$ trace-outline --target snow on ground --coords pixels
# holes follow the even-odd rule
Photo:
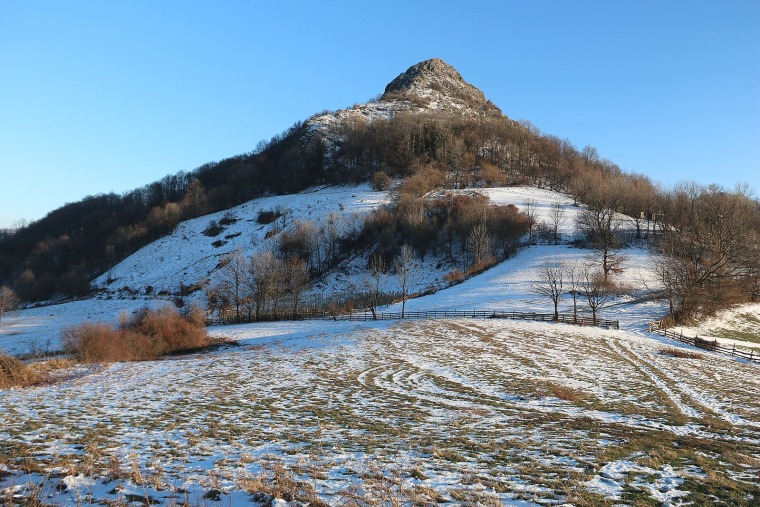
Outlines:
[[[214,333],[232,334],[241,340],[242,347],[180,359],[93,367],[59,384],[2,392],[5,409],[0,415],[0,439],[14,456],[28,456],[48,477],[44,494],[62,505],[81,505],[91,493],[95,502],[124,500],[134,493],[168,504],[186,494],[204,505],[258,504],[245,490],[246,480],[279,463],[316,487],[324,501],[335,503],[350,486],[365,485],[378,469],[400,479],[407,491],[437,490],[441,502],[461,503],[463,497],[482,503],[558,504],[568,501],[568,494],[595,494],[624,502],[636,495],[680,505],[708,472],[756,486],[760,465],[760,402],[755,395],[760,387],[756,367],[718,356],[709,360],[678,359],[660,354],[661,343],[624,332],[541,323],[489,320],[454,319],[434,322],[376,323],[318,322],[305,325],[274,323],[214,328]],[[39,472],[7,471],[0,480],[0,490],[42,480]],[[721,449],[721,459],[701,459],[699,453]],[[658,455],[661,446],[677,456],[665,462]],[[219,502],[205,496],[213,489],[219,490]]]
[[[12,353],[25,353],[33,349],[59,347],[58,336],[64,327],[84,321],[115,322],[122,309],[131,312],[146,304],[153,304],[151,296],[163,291],[175,293],[181,284],[188,286],[215,276],[215,270],[221,258],[238,248],[248,256],[273,241],[264,237],[275,224],[262,225],[256,221],[259,211],[289,209],[288,228],[297,220],[313,220],[322,226],[328,213],[336,213],[343,228],[354,227],[353,221],[388,201],[388,193],[374,192],[363,185],[351,187],[328,187],[293,195],[256,199],[225,212],[220,212],[181,223],[173,233],[143,248],[94,281],[94,285],[108,288],[111,299],[103,300],[101,313],[97,301],[86,301],[12,313],[0,325],[0,349]],[[591,262],[593,251],[562,245],[541,245],[523,248],[514,257],[459,285],[407,303],[409,310],[461,310],[488,309],[551,312],[550,300],[535,294],[532,288],[540,282],[538,272],[544,262],[558,259],[580,266]],[[644,248],[625,249],[624,271],[616,281],[629,289],[624,296],[611,301],[601,312],[602,318],[617,319],[625,326],[643,329],[647,323],[660,317],[667,311],[660,302],[629,303],[635,296],[659,287],[653,272],[651,254]],[[519,209],[527,201],[533,201],[539,220],[547,220],[551,204],[560,204],[564,212],[560,231],[564,240],[571,240],[575,234],[575,224],[579,208],[568,195],[532,187],[517,186],[471,190],[488,196],[495,205],[515,204]],[[343,267],[329,273],[314,285],[313,293],[362,289],[366,275],[366,259],[356,258],[347,261]],[[439,258],[428,256],[424,261],[416,260],[410,283],[413,292],[446,287],[445,276],[453,268]],[[224,231],[213,238],[203,234],[211,222],[219,223],[225,216],[235,218],[235,222],[224,226]],[[399,278],[390,274],[384,277],[383,290],[399,291]],[[561,312],[572,311],[572,302],[567,295],[561,303]],[[585,302],[579,301],[580,313],[585,312]],[[135,301],[134,297],[145,298],[145,302]],[[153,292],[145,294],[149,285]],[[218,240],[225,244],[213,246]]]
[[[553,311],[553,305],[547,297],[536,294],[533,289],[541,283],[539,271],[544,262],[558,260],[581,267],[593,260],[593,251],[562,245],[542,245],[524,248],[511,258],[495,266],[479,276],[474,277],[460,284],[428,296],[407,301],[406,308],[410,310],[493,310],[549,312]],[[608,308],[602,308],[599,317],[621,321],[621,325],[634,328],[645,328],[647,323],[667,308],[660,302],[627,303],[632,299],[629,295],[611,301]],[[657,288],[657,282],[653,272],[646,267],[652,255],[644,249],[628,249],[623,251],[627,258],[626,269],[617,280],[621,285],[629,287],[629,293],[636,294]],[[566,294],[561,301],[560,312],[572,313],[572,299]],[[578,303],[579,312],[587,314],[586,302],[579,298]],[[395,311],[399,309],[397,304],[388,310]]]
[[[342,229],[353,227],[357,218],[388,201],[388,192],[374,192],[366,185],[356,186],[319,188],[297,194],[259,198],[230,209],[183,222],[170,234],[144,247],[95,280],[94,286],[115,291],[127,288],[143,294],[148,286],[152,287],[154,293],[165,291],[173,294],[179,291],[180,284],[191,286],[214,276],[214,272],[222,258],[238,248],[248,258],[255,252],[274,245],[275,238],[266,238],[267,233],[282,225],[281,220],[271,224],[261,224],[256,220],[260,211],[284,210],[288,212],[286,226],[292,227],[296,220],[311,220],[323,227],[329,214],[335,214]],[[214,237],[204,234],[211,222],[221,224],[225,217],[232,217],[236,222],[221,226],[225,229]]]
[[[211,328],[211,334],[233,339],[240,345],[208,354],[164,361],[77,367],[62,383],[0,392],[5,410],[0,415],[0,490],[19,493],[31,483],[44,483],[42,495],[58,505],[105,501],[185,502],[207,505],[261,504],[246,487],[264,470],[279,463],[315,487],[323,499],[334,505],[351,486],[368,488],[370,477],[400,478],[405,491],[439,491],[438,502],[531,505],[558,504],[582,497],[587,504],[631,501],[642,496],[667,505],[700,503],[730,494],[714,476],[743,488],[746,503],[760,498],[760,380],[756,365],[704,351],[701,359],[674,358],[660,351],[682,345],[644,333],[646,323],[665,313],[664,303],[636,300],[644,292],[657,287],[649,251],[640,248],[626,250],[627,262],[618,282],[630,289],[602,310],[602,317],[621,320],[621,330],[606,330],[547,323],[462,319],[410,322],[277,322]],[[549,312],[551,302],[533,293],[538,268],[546,259],[585,264],[591,252],[563,244],[525,247],[514,257],[461,284],[407,302],[406,309],[489,309]],[[135,311],[147,301],[103,299],[8,313],[0,326],[0,349],[18,353],[36,347],[56,346],[56,332],[82,320],[115,322],[120,311]],[[116,285],[191,279],[211,269],[213,252],[199,235],[213,216],[181,224],[171,245],[140,252],[113,270]],[[369,210],[386,198],[366,189],[320,190],[317,202],[302,197],[249,203],[233,211],[239,220],[218,237],[229,237],[228,252],[244,234],[265,234],[253,220],[259,209],[270,209],[280,202],[317,216],[340,207]],[[529,194],[543,207],[549,198],[575,209],[565,196],[518,189],[489,189],[495,202],[520,204]],[[179,246],[185,240],[200,259],[182,274],[173,267],[178,259],[155,262],[162,255],[184,255]],[[423,268],[417,286],[434,283],[437,272]],[[570,312],[570,299],[564,298],[560,310]]]
[[[721,343],[729,346],[734,344],[746,347],[760,348],[760,303],[750,303],[738,305],[720,312],[715,317],[708,317],[695,326],[684,326],[672,328],[676,332],[681,332],[686,336],[698,336],[707,340],[717,339]]]
[[[39,352],[61,350],[61,333],[65,328],[84,323],[99,323],[118,324],[119,316],[124,312],[130,314],[144,307],[155,307],[172,303],[165,300],[156,299],[138,300],[84,300],[21,310],[5,313],[0,324],[0,352],[18,355]]]

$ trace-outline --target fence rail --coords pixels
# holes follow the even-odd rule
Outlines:
[[[705,350],[726,354],[760,364],[760,352],[756,351],[752,349],[746,350],[739,348],[734,344],[730,347],[723,345],[715,339],[711,340],[704,339],[697,336],[691,337],[665,329],[650,325],[650,330],[667,338],[675,340]]]
[[[558,322],[583,326],[589,326],[619,329],[619,321],[615,320],[599,319],[595,320],[589,317],[560,314],[556,320],[554,314],[550,313],[520,312],[511,312],[495,310],[475,310],[471,311],[409,311],[402,314],[398,312],[390,313],[378,312],[374,315],[370,312],[361,312],[339,315],[329,315],[324,317],[336,320],[359,321],[415,319],[473,318],[494,318],[551,322]]]

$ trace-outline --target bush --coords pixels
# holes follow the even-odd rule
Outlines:
[[[25,364],[20,360],[4,354],[0,353],[0,389],[12,387],[29,385],[39,382],[41,379],[40,375]]]
[[[264,225],[272,223],[280,217],[282,216],[282,212],[279,210],[259,210],[257,217],[257,223]]]
[[[204,347],[213,344],[207,334],[202,315],[192,314],[188,317],[183,317],[173,308],[167,306],[156,310],[142,309],[133,316],[122,318],[120,326],[116,329],[106,324],[83,324],[65,329],[62,334],[65,349],[82,362],[108,362],[150,360],[171,353]]]
[[[378,171],[373,174],[371,183],[374,190],[379,191],[385,191],[389,190],[392,184],[392,179],[386,172],[382,171]]]

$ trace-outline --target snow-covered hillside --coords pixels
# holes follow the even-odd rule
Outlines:
[[[168,297],[156,299],[160,292],[176,293],[181,283],[188,286],[218,277],[217,265],[224,256],[238,248],[247,257],[264,248],[272,248],[275,239],[265,237],[275,226],[286,229],[292,228],[297,221],[311,220],[323,226],[328,214],[333,213],[344,229],[355,227],[363,215],[388,202],[388,193],[371,191],[367,186],[319,188],[299,194],[256,199],[232,209],[181,223],[173,233],[143,248],[94,281],[103,290],[98,299],[25,310],[7,314],[0,325],[0,350],[15,353],[25,353],[33,349],[60,347],[59,334],[64,327],[81,322],[116,322],[121,311],[133,312],[145,305],[169,304]],[[412,310],[443,309],[457,310],[490,309],[549,312],[552,307],[550,301],[535,294],[533,288],[539,281],[538,270],[545,261],[559,259],[581,265],[588,262],[593,252],[563,244],[525,247],[514,257],[461,284],[448,288],[444,278],[452,267],[441,258],[429,255],[424,261],[416,259],[411,280],[412,292],[432,288],[439,289],[436,294],[408,301],[407,308]],[[625,249],[626,262],[617,282],[629,289],[628,294],[613,301],[601,312],[605,318],[618,319],[628,328],[644,329],[647,322],[661,317],[666,310],[660,302],[649,302],[632,305],[627,303],[642,292],[657,288],[657,281],[652,270],[652,255],[645,248]],[[559,230],[564,242],[575,238],[577,213],[582,209],[567,195],[533,187],[517,187],[470,189],[457,192],[478,192],[490,197],[492,204],[513,204],[522,209],[527,201],[535,208],[537,222],[549,221],[552,205],[560,205],[563,217]],[[366,259],[356,258],[348,261],[315,284],[314,293],[361,289],[366,273]],[[275,224],[259,225],[257,218],[260,211],[278,210],[289,210],[286,219]],[[235,220],[214,237],[203,233],[211,223],[223,224],[225,217]],[[390,272],[381,282],[385,291],[398,290],[399,279]],[[569,311],[571,301],[565,296],[560,306],[562,311]],[[205,304],[201,291],[196,294],[196,304]]]
[[[181,284],[189,286],[214,278],[216,269],[221,259],[236,250],[248,257],[263,249],[274,248],[276,240],[275,236],[267,237],[275,229],[292,228],[297,221],[311,221],[324,228],[329,215],[333,214],[339,227],[345,229],[355,227],[364,214],[387,202],[388,193],[371,191],[368,185],[355,186],[318,188],[297,194],[268,197],[253,200],[226,211],[216,213],[183,222],[170,234],[146,246],[94,280],[93,286],[113,292],[134,292],[145,295],[146,287],[153,287],[152,293],[167,292],[171,294],[177,293]],[[286,214],[271,224],[262,224],[257,221],[259,213],[277,210]],[[219,224],[223,230],[211,236],[205,232],[214,224]]]

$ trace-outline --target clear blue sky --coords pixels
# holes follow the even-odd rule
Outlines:
[[[56,207],[91,194],[128,191],[175,172],[251,150],[261,141],[321,110],[345,107],[380,94],[388,82],[414,63],[437,56],[447,61],[513,119],[527,119],[545,132],[568,139],[579,148],[589,144],[625,170],[644,174],[668,186],[685,179],[729,187],[746,180],[760,194],[760,1],[700,1],[434,1],[424,2],[238,1],[68,1],[0,0],[0,228],[22,219],[37,220]]]

